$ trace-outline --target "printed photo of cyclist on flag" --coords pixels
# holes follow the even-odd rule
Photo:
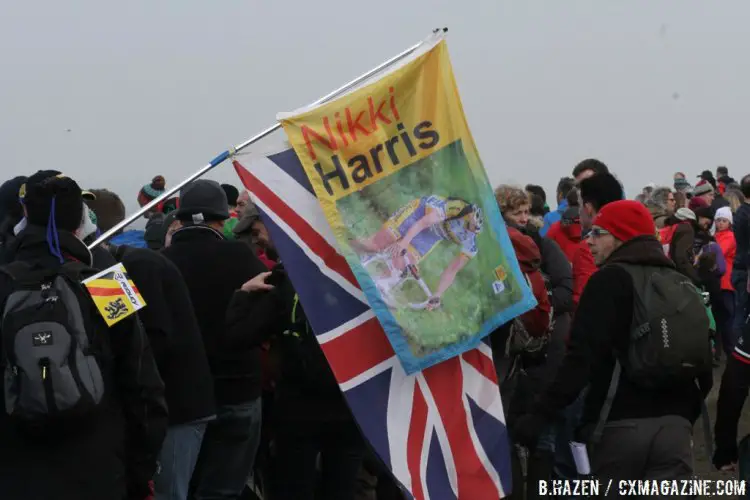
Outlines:
[[[413,359],[416,365],[426,358],[460,348],[477,339],[503,313],[523,306],[524,284],[513,270],[514,254],[511,247],[502,243],[504,229],[496,202],[484,177],[476,177],[472,172],[461,141],[457,141],[337,201],[337,208],[345,231],[341,249],[362,286],[369,303],[386,327],[392,345],[402,359]]]
[[[410,275],[418,281],[429,297],[425,305],[428,311],[440,307],[442,296],[454,282],[456,276],[478,252],[477,235],[481,233],[484,219],[482,209],[477,205],[459,198],[431,195],[412,200],[392,215],[377,233],[363,240],[352,239],[349,244],[356,252],[375,254],[388,251],[392,260],[395,276],[386,276],[386,279],[403,278]],[[441,274],[436,289],[431,292],[419,275],[418,262],[432,251],[442,241],[458,249],[456,256]],[[381,288],[381,293],[386,292],[384,299],[389,300],[387,291]]]

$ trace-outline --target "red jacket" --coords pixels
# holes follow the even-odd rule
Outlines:
[[[556,242],[563,251],[571,264],[579,247],[581,240],[581,227],[580,223],[563,224],[559,221],[552,224],[547,232],[546,237]]]
[[[589,279],[598,269],[596,265],[593,257],[586,241],[579,241],[572,262],[573,284],[573,295],[574,307],[576,307]]]
[[[582,228],[577,214],[573,214],[568,217],[564,216],[562,220],[553,224],[548,231],[546,237],[556,242],[564,252],[571,264],[573,277],[573,296],[574,308],[576,307],[590,276],[598,270],[586,241],[582,239]]]
[[[532,239],[514,228],[508,227],[509,235],[522,271],[526,277],[538,303],[537,307],[522,315],[521,319],[529,334],[537,337],[545,335],[549,331],[551,307],[544,279],[540,271],[541,261],[541,254],[539,249]]]
[[[726,261],[726,271],[721,280],[721,290],[735,291],[731,283],[731,277],[734,259],[736,255],[736,242],[734,232],[730,229],[726,230],[715,233],[715,238],[721,249]]]

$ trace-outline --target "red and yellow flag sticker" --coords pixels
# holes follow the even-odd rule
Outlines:
[[[113,325],[144,307],[146,303],[136,286],[129,276],[123,264],[119,263],[87,279],[82,282],[91,296],[99,312],[109,327]]]

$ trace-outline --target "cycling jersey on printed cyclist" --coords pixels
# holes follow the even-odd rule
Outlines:
[[[397,239],[403,238],[411,227],[418,221],[433,211],[437,211],[442,221],[423,230],[411,241],[411,245],[420,257],[424,257],[442,241],[451,241],[461,246],[461,253],[472,259],[478,252],[476,238],[477,234],[469,229],[469,218],[473,216],[473,211],[469,210],[470,204],[463,200],[432,195],[413,200],[393,214],[385,224]]]

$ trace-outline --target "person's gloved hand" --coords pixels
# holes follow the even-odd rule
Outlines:
[[[529,448],[533,448],[544,429],[548,424],[547,419],[543,416],[539,414],[530,414],[522,415],[516,419],[515,423],[511,429],[511,438],[515,443],[520,444]]]

